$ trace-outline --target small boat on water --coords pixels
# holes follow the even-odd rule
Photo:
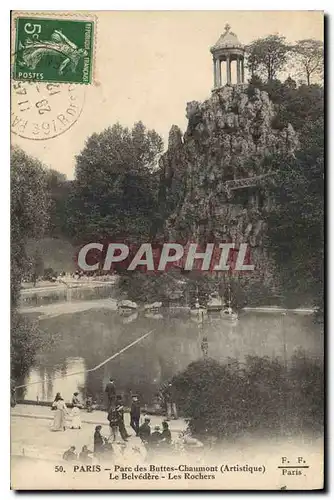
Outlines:
[[[134,302],[129,300],[123,300],[119,302],[118,301],[117,308],[118,312],[122,315],[126,315],[127,316],[133,314],[138,309],[138,305]]]
[[[215,292],[211,294],[206,306],[208,312],[217,312],[222,311],[223,307],[223,302],[221,298],[217,292]]]
[[[144,308],[145,314],[148,313],[157,313],[161,310],[162,304],[162,302],[155,302],[151,304],[144,305]]]
[[[122,322],[124,323],[122,324],[128,324],[134,321],[138,318],[138,312],[136,311],[137,312],[133,312],[130,314],[122,314],[123,318]]]
[[[236,322],[238,319],[238,314],[235,312],[233,310],[230,306],[228,306],[221,311],[221,318],[232,323]]]
[[[145,312],[144,316],[146,317],[144,318],[155,319],[159,319],[159,320],[163,319],[163,315],[159,313],[149,312]]]

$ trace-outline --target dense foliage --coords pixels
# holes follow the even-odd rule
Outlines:
[[[68,219],[67,223],[69,234],[78,242],[108,239],[132,239],[137,242],[150,236],[152,221],[157,210],[157,201],[158,178],[155,174],[158,159],[163,150],[163,143],[161,137],[153,130],[147,130],[142,123],[138,122],[130,129],[117,124],[89,137],[83,150],[77,157],[76,172],[76,178],[68,201],[67,214]]]
[[[35,269],[32,269],[32,264],[26,256],[26,246],[28,238],[41,236],[48,223],[49,204],[49,196],[47,186],[47,173],[39,161],[26,155],[20,148],[14,148],[11,157],[11,303],[12,307],[11,324],[11,371],[14,379],[22,375],[31,364],[37,349],[42,344],[42,336],[33,323],[20,315],[17,311],[21,282],[26,275],[33,273],[42,267],[40,256],[36,255]]]
[[[174,377],[173,381],[178,405],[185,418],[189,420],[189,426],[193,434],[202,437],[209,435],[225,438],[248,431],[259,429],[263,432],[267,429],[270,433],[281,432],[285,434],[296,429],[305,430],[311,428],[316,431],[321,430],[323,423],[324,401],[323,382],[323,370],[321,361],[306,357],[303,352],[298,352],[291,358],[291,364],[287,369],[279,359],[270,359],[266,357],[247,356],[245,364],[231,358],[227,364],[221,364],[211,358],[191,363],[184,372]]]

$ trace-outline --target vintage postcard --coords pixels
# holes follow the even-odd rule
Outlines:
[[[324,334],[323,267],[324,245],[324,17],[322,11],[12,11],[11,21],[11,488],[17,490],[316,490],[324,488]]]

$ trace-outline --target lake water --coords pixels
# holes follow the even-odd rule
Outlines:
[[[209,356],[221,362],[226,362],[231,357],[243,362],[247,355],[268,356],[277,356],[288,361],[297,350],[302,349],[311,357],[323,358],[323,336],[321,328],[312,322],[312,317],[289,313],[285,317],[278,313],[269,314],[249,312],[240,315],[239,321],[234,325],[230,325],[220,318],[209,316],[201,327],[188,316],[174,317],[167,313],[161,318],[148,318],[141,314],[132,321],[105,307],[76,312],[42,317],[39,322],[41,330],[52,335],[53,343],[38,354],[34,365],[22,383],[31,384],[17,395],[28,400],[52,401],[57,391],[68,401],[76,389],[83,395],[91,392],[98,400],[103,394],[103,387],[111,375],[114,379],[120,393],[139,392],[143,400],[149,403],[157,392],[160,385],[185,368],[190,363],[202,357],[201,342],[204,335],[208,337],[209,349]],[[103,366],[94,372],[86,372],[152,329],[153,333],[142,341]],[[43,305],[39,309],[43,313]]]

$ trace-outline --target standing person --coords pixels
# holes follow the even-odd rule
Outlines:
[[[128,437],[130,437],[127,432],[125,427],[124,420],[124,408],[120,396],[118,396],[117,399],[118,400],[116,408],[117,413],[118,417],[117,422],[118,422],[118,426],[121,436],[124,441],[127,441]]]
[[[171,436],[171,431],[170,431],[168,423],[165,421],[163,421],[162,424],[163,430],[161,434],[161,441],[169,445],[170,445],[172,441]]]
[[[94,438],[94,454],[98,455],[102,453],[103,453],[104,441],[104,439],[101,433],[102,426],[100,425],[99,425],[95,427]]]
[[[119,416],[115,406],[113,403],[109,409],[108,415],[107,417],[109,422],[110,430],[110,438],[111,436],[113,437],[113,441],[115,441],[117,437],[118,424],[118,420]]]
[[[53,431],[65,431],[66,429],[66,417],[69,413],[63,398],[59,397],[61,398],[59,399],[53,403],[53,407],[55,408],[55,412],[54,419],[51,429]]]
[[[204,336],[202,341],[201,344],[201,349],[204,357],[207,357],[208,355],[208,340],[206,336]]]
[[[51,410],[55,410],[56,408],[56,403],[61,399],[61,395],[60,392],[57,392],[53,402],[51,406]]]
[[[105,393],[107,394],[108,402],[108,408],[115,402],[116,398],[116,389],[115,384],[113,378],[110,378],[105,388]]]
[[[87,396],[86,403],[86,409],[88,413],[93,412],[93,400],[92,396]]]
[[[133,394],[130,412],[130,426],[132,427],[136,434],[137,437],[139,432],[140,411],[140,404],[137,396]]]
[[[167,412],[167,420],[170,420],[173,414],[174,420],[178,419],[177,409],[175,401],[175,391],[173,386],[172,383],[168,383],[168,385],[165,392],[165,397]]]
[[[148,443],[150,439],[151,433],[150,420],[151,419],[147,417],[144,419],[144,423],[139,427],[139,431],[138,434],[144,444]]]

